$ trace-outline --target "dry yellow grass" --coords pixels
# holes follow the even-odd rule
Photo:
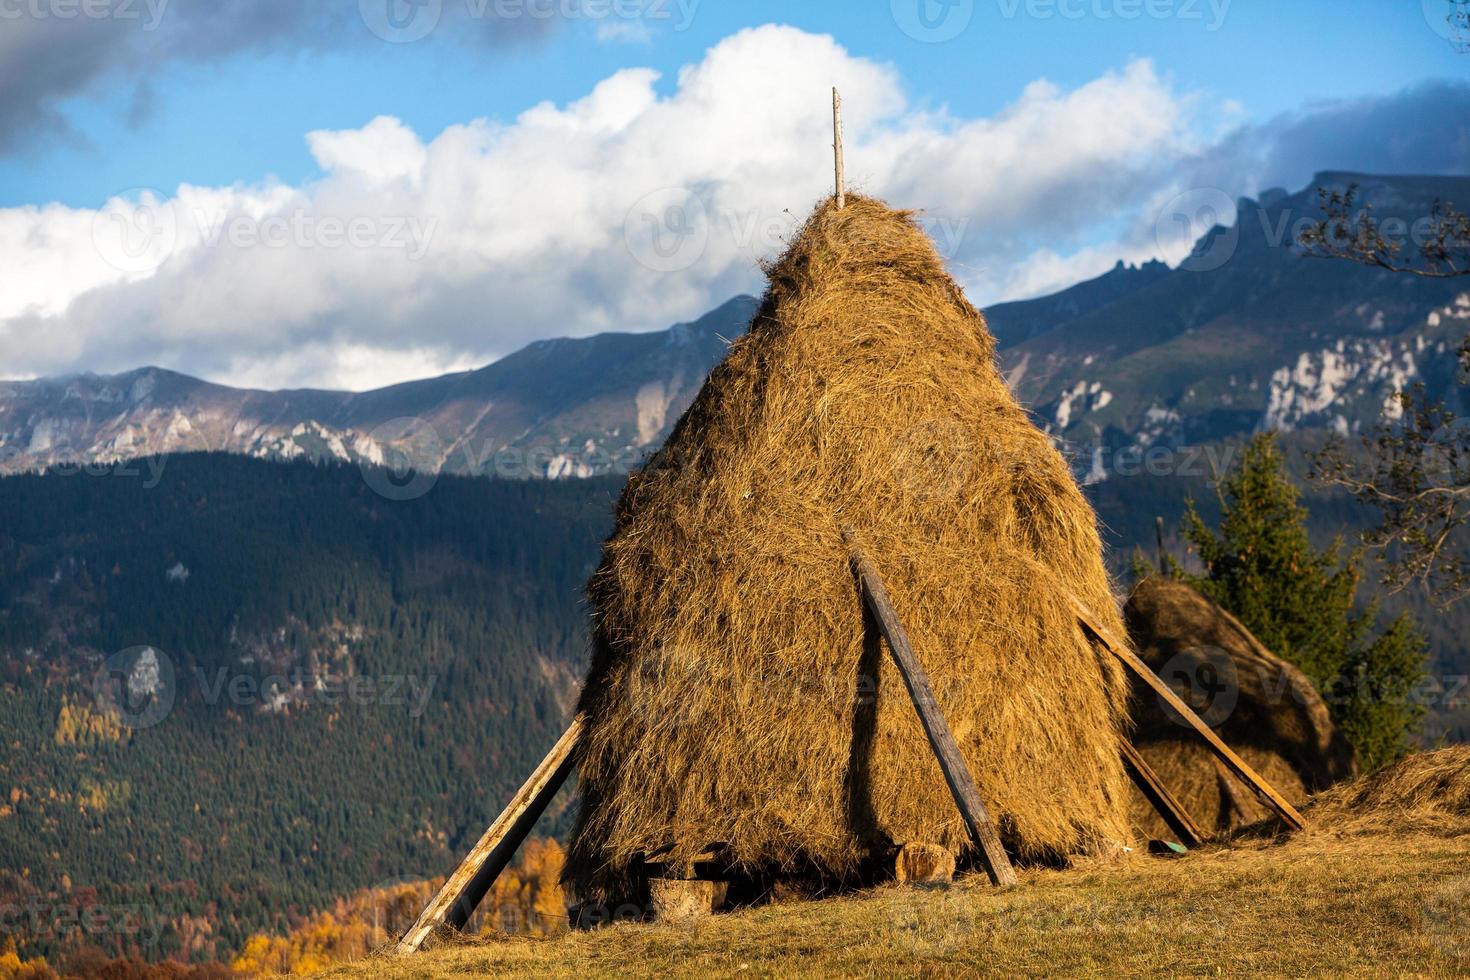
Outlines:
[[[580,897],[616,901],[634,893],[629,869],[636,855],[672,845],[678,861],[724,842],[724,857],[748,871],[801,869],[816,876],[861,881],[895,844],[925,840],[959,851],[970,845],[903,685],[865,621],[841,532],[850,525],[879,569],[1009,850],[1026,860],[1100,850],[1129,837],[1118,741],[1128,688],[1118,662],[1086,642],[1068,600],[1073,593],[1112,634],[1123,634],[1093,514],[1062,456],[1014,400],[994,364],[994,340],[911,216],[854,194],[843,208],[822,204],[769,275],[770,288],[749,332],[734,344],[654,460],[631,478],[619,504],[617,526],[588,590],[595,610],[596,644],[581,707],[589,717],[578,760],[583,804],[567,867]]]
[[[326,974],[338,978],[367,976],[434,978],[474,975],[558,977],[627,976],[1091,976],[1449,976],[1470,974],[1470,837],[1447,832],[1341,833],[1325,827],[1281,843],[1258,841],[1194,852],[1177,860],[1137,857],[1116,865],[1070,871],[1026,870],[1018,888],[998,893],[973,876],[950,888],[886,887],[844,898],[754,909],[718,916],[692,927],[626,925],[544,941],[510,939],[445,946],[403,961],[388,954]]]

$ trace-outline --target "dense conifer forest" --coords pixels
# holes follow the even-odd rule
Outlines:
[[[226,959],[250,933],[277,929],[357,888],[444,873],[559,733],[587,652],[581,590],[609,525],[617,480],[534,483],[440,477],[424,495],[399,501],[374,490],[392,475],[343,467],[195,455],[164,459],[160,475],[140,461],[93,474],[67,472],[0,479],[0,890],[5,932],[17,936],[22,953],[55,953],[82,946],[155,958]]]

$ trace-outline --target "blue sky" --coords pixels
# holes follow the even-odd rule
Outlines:
[[[294,44],[209,58],[122,66],[58,107],[74,133],[42,134],[0,162],[0,206],[54,201],[92,207],[132,186],[171,189],[179,183],[223,184],[275,175],[294,182],[318,173],[302,137],[308,130],[356,128],[380,114],[394,115],[424,136],[478,116],[508,119],[544,99],[561,103],[583,95],[598,80],[629,64],[657,68],[667,90],[679,68],[742,27],[775,22],[833,35],[852,53],[897,65],[915,103],[948,107],[960,116],[988,115],[1012,100],[1022,85],[1040,77],[1071,87],[1143,55],[1188,88],[1238,102],[1246,119],[1263,120],[1317,100],[1380,94],[1429,78],[1466,75],[1470,62],[1432,30],[1417,2],[1388,3],[1383,0],[1157,0],[1169,16],[1151,17],[1143,0],[1131,8],[1126,0],[977,0],[960,35],[940,43],[922,43],[899,30],[888,0],[738,0],[699,0],[689,14],[669,0],[667,18],[647,17],[648,41],[598,41],[598,26],[616,18],[555,18],[545,34],[501,44],[473,43],[444,28],[417,43],[391,44],[374,39],[353,10],[336,19],[339,33],[316,50]],[[174,0],[159,20],[159,32],[187,0]],[[140,118],[130,118],[139,99],[147,103]]]
[[[1187,255],[1196,213],[1229,217],[1235,197],[1279,184],[1298,190],[1320,169],[1459,174],[1470,172],[1470,56],[1453,46],[1448,0],[859,0],[788,3],[724,0],[0,0],[0,378],[157,364],[233,384],[362,388],[483,364],[542,337],[661,328],[761,286],[758,262],[780,252],[799,218],[830,188],[828,88],[840,84],[847,102],[849,173],[856,187],[920,210],[955,276],[978,304],[1051,292],[1123,262]]]

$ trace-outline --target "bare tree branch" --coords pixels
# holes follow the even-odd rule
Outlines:
[[[1352,184],[1345,190],[1318,188],[1319,201],[1325,216],[1298,235],[1298,243],[1307,257],[1343,259],[1393,272],[1429,278],[1449,278],[1470,275],[1470,217],[1457,211],[1450,202],[1435,201],[1430,215],[1409,225],[1406,221],[1403,233],[1387,232],[1373,213],[1371,205],[1358,203],[1358,185]],[[1414,240],[1418,247],[1417,260],[1410,262],[1401,260],[1406,237]]]

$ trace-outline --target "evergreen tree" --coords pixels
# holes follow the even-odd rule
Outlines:
[[[1307,509],[1300,503],[1300,491],[1290,478],[1273,435],[1263,433],[1247,444],[1239,464],[1219,486],[1222,514],[1218,532],[1209,529],[1190,500],[1183,535],[1196,548],[1205,568],[1204,576],[1181,575],[1202,592],[1238,617],[1268,649],[1305,671],[1322,694],[1336,724],[1355,747],[1363,767],[1369,771],[1403,755],[1423,709],[1410,696],[1424,675],[1426,641],[1410,617],[1402,615],[1380,631],[1377,600],[1358,612],[1356,598],[1363,577],[1361,551],[1344,554],[1339,539],[1323,551],[1313,548],[1306,530]]]

